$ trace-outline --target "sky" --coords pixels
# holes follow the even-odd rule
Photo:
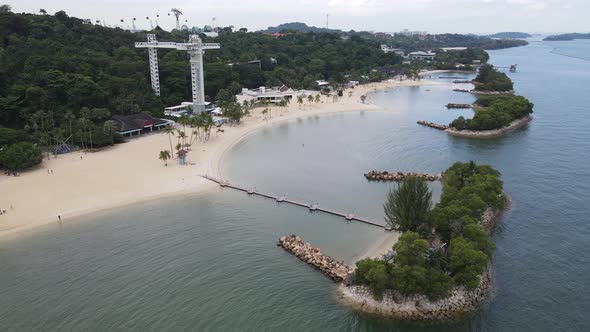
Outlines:
[[[35,0],[0,0],[0,4],[10,4],[14,12],[37,13],[42,8],[51,14],[62,9],[71,16],[103,21],[108,25],[121,25],[126,28],[135,16],[137,28],[149,28],[150,24],[146,17],[151,17],[153,25],[159,13],[158,24],[167,31],[175,26],[174,16],[168,16],[172,7],[182,10],[181,22],[189,27],[211,25],[214,16],[218,26],[246,27],[250,30],[257,30],[287,22],[303,22],[309,25],[325,27],[327,13],[329,27],[345,30],[396,32],[405,29],[438,33],[488,33],[504,31],[518,31],[535,33],[590,32],[590,25],[586,24],[590,10],[590,0],[197,0],[156,1],[152,0],[46,0],[42,2]]]

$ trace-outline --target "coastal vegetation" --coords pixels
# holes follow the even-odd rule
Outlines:
[[[528,33],[518,32],[501,32],[485,36],[489,38],[508,39],[524,39],[532,37],[532,35]]]
[[[436,51],[436,56],[429,66],[432,69],[441,70],[448,69],[453,70],[458,69],[458,65],[465,70],[469,70],[473,69],[474,61],[478,61],[481,63],[486,63],[489,59],[489,55],[483,48],[468,48],[464,50],[460,50],[444,51],[440,50]]]
[[[412,176],[404,180],[395,190],[391,190],[387,195],[387,199],[384,205],[385,217],[387,223],[394,229],[398,229],[402,231],[416,231],[420,227],[427,226],[427,217],[432,205],[432,195],[425,181],[421,178]]]
[[[481,66],[479,72],[474,81],[476,91],[489,92],[507,92],[513,90],[513,83],[509,77],[504,73],[498,72],[492,65],[486,64]]]
[[[41,163],[42,159],[42,151],[31,142],[19,142],[0,149],[0,167],[12,172],[24,170]]]
[[[528,116],[533,113],[534,104],[524,97],[520,96],[506,95],[500,96],[482,96],[474,103],[477,107],[473,119],[466,119],[461,115],[450,124],[450,127],[457,130],[471,130],[478,131],[499,129],[507,126],[514,121]]]
[[[67,144],[93,148],[120,141],[114,132],[104,130],[104,124],[113,114],[124,115],[145,112],[162,117],[163,105],[175,105],[191,99],[190,80],[190,65],[182,54],[168,50],[158,50],[161,82],[161,97],[154,95],[150,85],[147,51],[134,48],[134,43],[146,39],[146,33],[137,33],[95,25],[86,20],[70,17],[63,10],[51,15],[13,14],[7,5],[0,15],[0,127],[22,129],[42,148],[58,145],[68,138]],[[343,83],[347,74],[351,79],[369,74],[375,66],[400,65],[401,59],[393,54],[383,54],[377,41],[354,37],[344,40],[334,33],[295,33],[278,38],[262,33],[249,33],[224,31],[215,41],[221,43],[222,49],[205,54],[205,89],[208,101],[233,102],[232,97],[243,88],[256,88],[263,85],[287,85],[294,88],[315,88],[317,79],[325,79]],[[188,32],[180,31],[166,32],[156,27],[154,32],[160,40],[178,41],[187,40]],[[232,122],[239,122],[239,113],[231,117]],[[374,73],[371,78],[378,81],[382,76]],[[236,105],[227,105],[231,115]],[[213,41],[203,35],[204,41]]]
[[[547,37],[542,40],[546,41],[569,41],[579,39],[590,39],[590,33],[568,33],[566,34],[552,35]]]
[[[401,33],[389,34],[377,34],[365,31],[344,31],[336,29],[329,29],[312,26],[299,22],[286,23],[273,27],[269,27],[261,32],[276,33],[313,32],[319,32],[337,34],[344,38],[352,36],[358,36],[365,39],[376,39],[393,47],[402,49],[407,52],[423,50],[433,50],[445,47],[462,47],[488,49],[500,49],[527,45],[528,43],[523,40],[497,39],[490,36],[484,36],[457,34],[430,34],[410,35]]]
[[[445,298],[453,288],[461,286],[468,290],[476,288],[479,283],[479,277],[485,270],[491,259],[494,245],[480,222],[487,210],[499,210],[504,207],[506,199],[503,193],[503,185],[498,171],[486,165],[478,165],[473,162],[465,163],[457,162],[442,175],[443,190],[439,203],[433,208],[424,213],[424,204],[430,196],[416,193],[423,193],[424,187],[418,183],[424,180],[414,179],[406,179],[385,206],[386,216],[388,208],[396,206],[414,206],[416,219],[408,222],[398,242],[393,248],[393,253],[377,259],[365,259],[357,262],[356,269],[351,278],[352,284],[369,286],[375,299],[381,300],[386,289],[393,290],[403,295],[423,294],[432,300]],[[393,220],[402,220],[397,217]]]

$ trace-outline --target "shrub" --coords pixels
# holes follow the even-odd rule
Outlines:
[[[20,171],[32,167],[42,162],[42,155],[41,150],[31,143],[27,142],[22,142],[14,144],[2,149],[0,152],[0,166],[11,171]]]

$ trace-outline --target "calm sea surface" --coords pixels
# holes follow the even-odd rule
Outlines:
[[[502,220],[495,234],[494,276],[497,284],[492,301],[475,315],[450,326],[416,326],[356,313],[337,302],[333,282],[275,246],[278,236],[295,233],[335,257],[349,262],[383,237],[382,230],[258,198],[225,190],[115,209],[75,222],[46,226],[37,233],[12,241],[0,241],[0,331],[134,330],[149,331],[175,330],[376,331],[590,331],[590,203],[590,61],[579,58],[590,53],[590,41],[554,43],[534,42],[526,47],[491,52],[491,62],[501,67],[517,63],[519,72],[510,74],[518,92],[535,103],[534,120],[530,126],[499,139],[487,140],[460,139],[414,124],[418,119],[447,123],[460,114],[471,117],[470,110],[445,110],[448,102],[473,102],[472,95],[453,92],[451,87],[411,87],[374,93],[368,98],[385,110],[377,112],[357,112],[304,118],[263,129],[235,146],[225,159],[224,174],[230,181],[305,202],[317,202],[322,206],[360,215],[379,222],[383,222],[382,202],[391,184],[367,183],[361,174],[372,169],[431,172],[440,172],[456,161],[472,160],[493,165],[502,172],[506,190],[512,198],[513,208]],[[441,186],[431,185],[437,198]]]

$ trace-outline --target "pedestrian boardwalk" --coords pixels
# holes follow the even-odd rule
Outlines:
[[[254,189],[248,189],[229,183],[229,182],[220,180],[203,174],[201,177],[218,184],[223,188],[228,188],[246,193],[253,196],[258,196],[274,200],[279,203],[284,203],[309,209],[310,212],[318,211],[343,218],[348,221],[356,221],[381,228],[385,228],[385,226],[360,217],[353,214],[347,214],[324,208],[321,207],[317,204],[307,204],[289,199],[284,196],[277,196],[260,192]]]

